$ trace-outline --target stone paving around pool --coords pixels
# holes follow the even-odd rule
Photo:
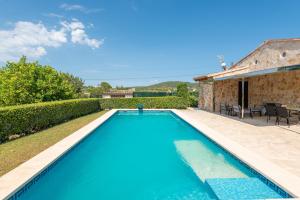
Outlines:
[[[226,115],[222,115],[201,110],[182,110],[183,113],[187,114],[192,118],[200,121],[210,128],[214,130],[246,148],[247,149],[258,154],[268,160],[293,174],[300,177],[300,124],[293,123],[290,127],[286,126],[283,120],[280,126],[276,126],[273,118],[268,124],[266,118],[267,117],[259,117],[240,119],[237,117],[230,117]]]

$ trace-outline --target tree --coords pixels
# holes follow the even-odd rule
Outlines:
[[[102,88],[98,86],[94,87],[96,86],[88,86],[87,88],[87,92],[90,93],[90,97],[93,98],[100,98],[102,96],[103,92]]]
[[[112,86],[107,82],[102,82],[97,86],[89,86],[88,85],[87,90],[90,94],[90,97],[95,98],[99,98],[101,97],[103,93],[108,92],[111,88],[112,90]]]
[[[120,85],[122,86],[116,86],[116,89],[119,90],[124,90],[125,89],[124,86]]]
[[[177,96],[187,98],[189,97],[189,93],[187,84],[185,83],[181,83],[177,85]]]
[[[112,86],[107,82],[101,82],[100,84],[100,88],[101,87],[103,92],[108,92],[111,88],[112,90]]]
[[[75,87],[71,82],[69,78],[66,78],[66,75],[57,71],[50,66],[43,66],[36,62],[27,62],[25,55],[17,62],[7,62],[6,66],[0,69],[0,105],[11,105],[49,101],[67,99],[76,98],[77,95]]]
[[[64,78],[65,79],[72,85],[73,85],[74,90],[75,92],[78,96],[83,92],[84,82],[82,79],[71,74],[67,73],[62,73],[62,75]]]

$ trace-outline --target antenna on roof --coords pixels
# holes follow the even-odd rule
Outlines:
[[[217,57],[219,60],[219,62],[223,70],[227,70],[227,66],[224,60],[224,56],[222,55],[218,55]]]

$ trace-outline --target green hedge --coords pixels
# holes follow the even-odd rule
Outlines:
[[[189,101],[185,99],[180,97],[171,96],[169,97],[146,97],[126,98],[118,98],[104,99],[100,99],[100,105],[101,109],[122,108],[137,108],[138,103],[139,104],[143,104],[145,109],[146,108],[156,108],[160,109],[161,108],[169,108],[184,109],[188,107],[189,103]]]
[[[51,126],[68,120],[100,110],[99,99],[74,99],[76,100],[55,101],[51,102],[31,104],[15,106],[12,106],[0,108],[0,143],[7,140],[11,135],[20,134],[24,135],[32,133],[46,128]]]
[[[189,106],[192,107],[198,107],[198,98],[194,96],[189,96]]]

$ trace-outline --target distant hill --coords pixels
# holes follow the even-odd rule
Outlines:
[[[197,91],[198,89],[198,84],[196,83],[187,82],[177,81],[166,81],[168,82],[163,82],[147,86],[141,86],[133,87],[137,90],[135,91],[172,91],[176,90],[177,85],[181,83],[185,83],[187,84],[189,89],[192,90],[196,89]]]

